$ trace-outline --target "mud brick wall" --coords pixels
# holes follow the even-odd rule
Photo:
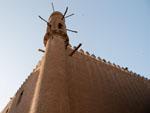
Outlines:
[[[141,77],[128,72],[120,68],[114,66],[108,63],[102,61],[99,61],[93,57],[84,54],[80,52],[77,52],[73,57],[69,57],[68,60],[68,65],[67,69],[68,77],[69,96],[70,100],[70,108],[72,113],[150,113],[149,105],[150,101],[150,95],[148,85],[149,81]]]
[[[85,51],[81,50],[77,52],[71,57],[66,55],[66,79],[65,77],[67,93],[69,100],[70,113],[150,113],[149,102],[150,104],[150,80],[140,76],[137,74],[127,70],[119,66],[106,61],[99,58],[97,59],[94,55],[90,55],[88,52],[84,53]],[[33,98],[35,91],[41,67],[40,68],[41,63],[38,63],[37,67],[25,81],[21,86],[15,95],[2,112],[3,113],[33,113],[30,109],[33,103]],[[73,49],[71,48],[66,51],[68,55]],[[43,103],[43,106],[52,107],[44,103]],[[46,88],[48,89],[48,86],[44,86]],[[44,96],[39,98],[45,98]]]
[[[3,113],[28,113],[30,109],[30,105],[31,106],[34,93],[35,87],[38,77],[39,74],[39,70],[36,71],[31,73],[31,74],[25,81],[21,86],[18,91],[17,91],[15,95],[12,99],[8,104],[6,107],[2,112]]]

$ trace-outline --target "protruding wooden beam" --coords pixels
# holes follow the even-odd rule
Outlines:
[[[66,14],[67,14],[68,8],[67,6],[66,9],[63,15],[62,20],[64,19]]]
[[[76,14],[73,13],[64,17],[67,18],[72,16]]]
[[[80,43],[69,55],[69,56],[73,56],[76,51],[83,45]]]
[[[44,54],[45,51],[41,49],[38,49],[39,52],[43,52]]]
[[[51,6],[52,4],[53,13],[55,10],[54,5],[52,1]]]
[[[67,29],[66,30],[71,32],[78,33],[78,31]]]
[[[40,19],[47,23],[48,26],[51,27],[50,23],[40,16],[38,16]]]

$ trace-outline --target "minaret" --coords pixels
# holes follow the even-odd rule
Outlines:
[[[68,113],[70,112],[69,105],[69,101],[67,85],[66,78],[66,61],[68,56],[66,47],[68,44],[68,38],[66,30],[65,19],[64,17],[63,19],[63,14],[59,12],[53,12],[49,19],[48,23],[47,24],[47,31],[44,37],[44,44],[46,48],[46,49],[43,61],[41,66],[40,73],[37,83],[36,90],[34,96],[33,103],[30,110],[30,113]]]
[[[65,23],[65,19],[63,15],[61,15],[63,14],[57,11],[55,12],[53,12],[49,19],[48,23],[47,24],[47,31],[44,38],[44,44],[46,47],[47,41],[50,39],[48,38],[52,38],[53,40],[53,35],[61,36],[61,38],[63,38],[65,42],[65,44],[68,43],[69,39],[68,39],[66,27]]]

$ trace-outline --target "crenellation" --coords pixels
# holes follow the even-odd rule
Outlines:
[[[124,67],[119,68],[122,70],[120,71],[124,71]]]
[[[76,46],[73,46],[73,49],[76,49]]]
[[[115,63],[114,62],[113,65],[116,69],[117,67]]]
[[[42,60],[39,60],[39,61],[36,67],[37,67],[41,66]]]
[[[137,75],[134,71],[133,74],[135,77]]]
[[[67,45],[69,46],[67,47],[72,48],[72,45],[70,44]]]
[[[96,57],[93,53],[91,56],[91,57],[96,59]]]
[[[36,68],[35,68],[31,71],[35,72],[36,70]]]
[[[99,62],[100,61],[109,65],[117,68],[127,73],[129,73],[135,76],[136,74],[136,76],[140,76],[140,75],[136,73],[129,70],[128,67],[119,67],[121,66],[114,64],[116,63],[112,63],[109,61],[105,61],[107,60],[100,58],[102,57],[97,57],[93,54],[90,54],[87,50],[85,53],[83,49],[80,49],[79,52],[80,52],[84,55],[88,55],[89,57],[93,58],[97,61]]]
[[[84,54],[84,50],[82,49],[80,49],[79,52],[82,52],[80,53]]]
[[[149,79],[144,77],[144,80],[147,81],[149,81],[147,80]]]
[[[102,60],[101,57],[97,57],[97,58],[100,62]]]
[[[86,55],[90,56],[90,54],[87,50],[86,53]]]
[[[113,64],[109,61],[107,61],[107,64],[111,65]]]
[[[108,62],[104,59],[101,60],[105,63]]]
[[[119,70],[121,68],[120,65],[116,65]]]
[[[28,77],[27,75],[27,77],[23,82],[16,92],[15,95],[15,97],[18,93],[18,91],[19,93],[21,89],[27,84],[29,80],[33,75],[34,72],[35,74],[35,69],[37,72],[36,68],[34,69],[33,70],[30,74]]]
[[[140,78],[141,75],[139,74],[136,75]]]
[[[131,71],[129,71],[131,75],[133,75],[133,71],[129,70]]]

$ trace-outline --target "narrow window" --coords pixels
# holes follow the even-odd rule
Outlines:
[[[19,96],[17,104],[18,105],[21,101],[24,91],[22,91]]]
[[[8,113],[9,109],[9,107],[6,111],[6,113]]]
[[[63,26],[60,22],[58,25],[59,30],[60,29],[64,28],[63,27]]]

